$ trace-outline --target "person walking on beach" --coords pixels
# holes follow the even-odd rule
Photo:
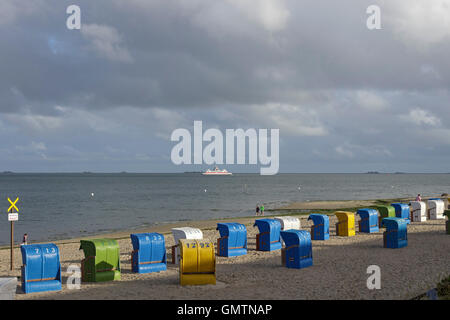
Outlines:
[[[260,206],[261,216],[264,216],[264,206],[262,205]]]
[[[416,201],[422,201],[420,194],[418,194],[416,198]]]
[[[26,232],[23,236],[22,246],[23,245],[27,245],[28,236]]]
[[[260,208],[258,204],[256,207],[256,216],[258,216],[260,211]]]

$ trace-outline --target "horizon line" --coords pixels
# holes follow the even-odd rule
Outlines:
[[[204,171],[190,171],[162,172],[145,172],[123,171],[58,171],[10,171],[8,170],[0,172],[0,175],[15,174],[176,174],[197,173],[201,173]],[[397,171],[393,172],[368,171],[366,172],[280,172],[274,175],[285,174],[450,174],[450,172],[401,172]],[[232,174],[255,174],[260,175],[260,172],[235,172]]]

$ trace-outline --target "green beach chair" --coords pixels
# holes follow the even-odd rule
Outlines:
[[[379,218],[378,216],[379,222],[379,226],[380,228],[384,226],[382,224],[381,222],[383,218],[389,218],[393,217],[394,218],[396,217],[395,212],[395,208],[392,206],[376,206],[375,208],[379,213]]]
[[[85,257],[82,261],[82,281],[87,282],[100,282],[105,281],[120,280],[121,276],[120,267],[120,260],[119,247],[117,241],[112,239],[93,239],[91,240],[80,240],[80,250],[84,250]]]
[[[450,210],[446,210],[444,211],[444,215],[448,216],[447,217],[446,226],[446,234],[450,234]]]

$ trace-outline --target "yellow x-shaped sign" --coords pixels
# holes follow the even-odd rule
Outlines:
[[[8,201],[12,204],[11,205],[8,209],[8,212],[11,211],[12,208],[15,208],[16,211],[19,212],[19,210],[16,205],[17,201],[18,202],[19,199],[18,196],[14,202],[8,197]]]

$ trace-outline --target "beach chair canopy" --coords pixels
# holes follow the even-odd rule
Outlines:
[[[360,232],[369,233],[377,232],[379,231],[378,212],[377,210],[368,208],[364,208],[362,209],[358,209],[357,214],[362,218],[359,222]]]
[[[312,213],[308,218],[308,220],[312,220],[314,224],[311,228],[311,236],[312,240],[328,240],[329,238],[329,216],[324,214],[320,214]]]
[[[309,232],[304,230],[297,230],[289,229],[291,230],[281,231],[281,236],[286,245],[285,252],[286,257],[285,259],[286,263],[286,267],[291,268],[302,268],[307,267],[312,265],[312,249],[311,236]]]
[[[158,233],[141,233],[130,235],[133,247],[132,258],[132,268],[133,272],[144,273],[162,271],[167,269],[166,260],[165,240],[163,235]]]
[[[180,239],[180,265],[179,269],[180,279],[180,285],[187,285],[216,284],[216,263],[214,243],[204,240]]]
[[[329,228],[329,216],[324,214],[315,214],[315,213],[309,215],[308,220],[312,220],[315,226],[316,225],[324,225],[325,229],[328,230]]]
[[[427,220],[426,203],[422,201],[412,201],[411,203],[410,201],[411,211],[411,216],[413,221],[416,222],[420,222],[425,221]]]
[[[82,249],[86,257],[94,257],[97,263],[111,264],[112,266],[117,267],[119,259],[119,246],[117,240],[111,239],[93,239],[89,240],[80,240],[80,249]]]
[[[413,211],[418,210],[425,211],[426,207],[426,203],[422,201],[412,201],[409,203]]]
[[[394,207],[396,217],[406,219],[409,221],[410,215],[410,208],[408,204],[402,203],[392,203],[391,206]]]
[[[23,267],[22,268],[22,289],[25,293],[61,290],[61,270],[59,250],[55,244],[33,244],[31,245],[22,245],[21,248]]]
[[[217,230],[219,230],[220,235],[224,242],[222,247],[224,251],[224,256],[229,256],[230,251],[237,250],[241,250],[235,253],[244,254],[246,254],[247,242],[247,230],[244,224],[237,223],[217,223]]]
[[[382,223],[386,230],[383,234],[383,240],[385,248],[401,248],[407,246],[408,242],[407,241],[407,223],[405,219],[395,217],[393,218],[383,218]]]
[[[197,228],[189,227],[180,227],[178,228],[172,228],[172,232],[174,237],[175,244],[178,244],[179,240],[182,239],[203,239],[203,234],[201,230]]]
[[[336,211],[335,214],[339,222],[345,222],[354,223],[355,217],[354,213],[352,212]]]
[[[279,221],[281,225],[281,230],[287,230],[292,229],[299,230],[301,227],[300,219],[296,218],[297,217],[286,216],[283,216],[279,217],[275,217],[274,219]]]
[[[310,232],[303,230],[294,230],[290,229],[292,230],[281,231],[280,233],[282,238],[286,245],[286,249],[292,246],[311,247],[311,237]]]
[[[431,199],[427,201],[428,207],[430,210],[435,209],[437,212],[437,214],[441,214],[444,212],[445,208],[444,201],[440,199]]]
[[[255,220],[254,226],[257,226],[261,234],[266,234],[266,233],[270,234],[270,242],[276,241],[280,241],[280,236],[281,226],[280,222],[274,219],[257,219],[259,220]]]
[[[197,228],[189,227],[180,227],[178,228],[172,228],[172,232],[174,239],[175,245],[172,249],[172,262],[176,264],[180,263],[179,262],[180,253],[179,248],[179,243],[180,239],[203,239],[203,234],[201,230]]]
[[[149,251],[157,251],[162,248],[165,248],[165,240],[163,235],[158,233],[141,233],[137,234],[131,234],[130,236],[132,243],[134,251],[135,250],[147,249]]]
[[[374,209],[366,208],[362,208],[364,209],[358,209],[356,214],[358,214],[361,218],[362,219],[369,219],[369,221],[373,221],[372,220],[376,221],[378,217],[378,211]]]
[[[282,247],[280,235],[281,225],[279,221],[274,219],[259,219],[255,220],[255,224],[253,225],[258,227],[260,233],[257,234],[256,245],[256,249],[260,251],[269,251],[278,250]]]
[[[381,218],[394,217],[396,217],[395,210],[396,209],[392,206],[376,206],[376,210],[377,209],[379,213]]]
[[[339,236],[355,236],[355,214],[352,212],[337,211],[335,214],[338,219],[338,223],[336,225],[336,234]]]
[[[444,201],[440,199],[434,199],[436,200],[429,199],[431,200],[428,200],[429,217],[431,220],[444,219],[443,212],[444,214],[445,209],[445,205]]]
[[[82,263],[83,274],[82,275],[83,281],[94,282],[102,281],[119,280],[120,278],[120,259],[119,246],[117,240],[111,239],[89,239],[87,240],[80,240],[80,250],[84,250],[85,258]]]
[[[382,223],[387,229],[386,231],[395,230],[399,230],[405,229],[407,228],[407,224],[405,220],[401,218],[393,217],[389,217],[391,218],[383,218]]]

